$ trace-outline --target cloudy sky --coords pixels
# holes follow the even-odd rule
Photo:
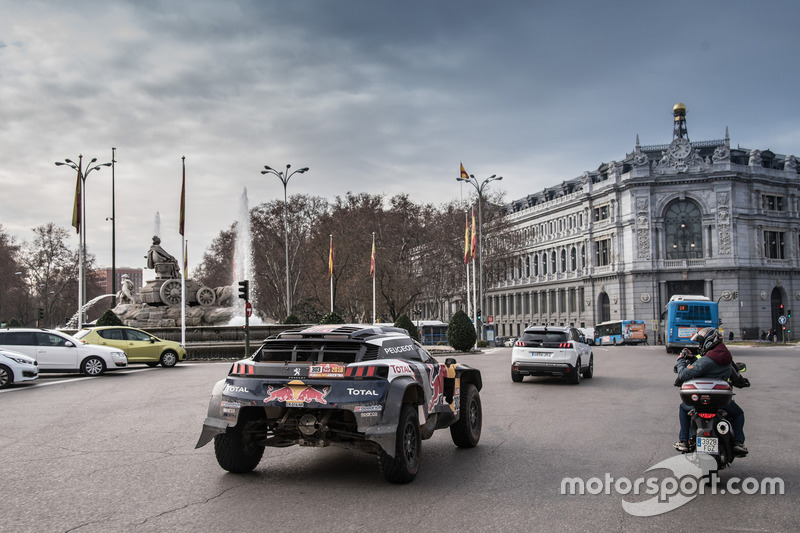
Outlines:
[[[0,225],[19,240],[31,240],[31,228],[51,221],[70,230],[75,174],[53,162],[79,157],[108,162],[115,146],[117,266],[143,267],[158,211],[164,248],[179,257],[178,220],[182,155],[186,157],[187,195],[186,235],[191,269],[216,235],[236,219],[241,193],[246,186],[251,205],[284,197],[278,177],[260,175],[263,165],[311,169],[289,181],[289,192],[334,197],[349,191],[391,195],[407,192],[414,201],[441,204],[473,191],[457,182],[459,162],[480,179],[496,174],[505,178],[490,187],[504,190],[509,201],[578,176],[633,150],[637,133],[643,145],[671,142],[673,104],[685,102],[690,139],[721,139],[729,126],[732,145],[800,155],[800,101],[796,55],[800,45],[800,2],[707,0],[659,2],[413,0],[91,1],[0,1]],[[111,262],[111,170],[103,168],[87,176],[87,245],[102,266]]]

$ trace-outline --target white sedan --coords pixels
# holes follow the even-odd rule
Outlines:
[[[9,350],[0,350],[0,389],[8,387],[13,383],[17,383],[34,380],[38,378],[39,372],[37,361],[23,354]]]

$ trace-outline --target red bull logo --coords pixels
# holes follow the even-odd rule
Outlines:
[[[436,365],[427,364],[429,375],[429,379],[431,386],[431,397],[428,406],[428,412],[433,412],[435,407],[441,402],[444,392],[444,379],[446,371],[445,366],[440,364]]]
[[[327,404],[325,398],[330,391],[330,387],[315,388],[307,385],[301,381],[297,380],[293,380],[286,385],[276,388],[269,386],[267,390],[267,396],[264,400],[264,403],[277,402],[284,402],[287,407],[303,407],[306,403],[315,402],[321,404]]]

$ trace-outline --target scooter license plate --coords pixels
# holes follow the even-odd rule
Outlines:
[[[699,452],[713,454],[719,454],[719,447],[718,438],[708,437],[697,437],[696,446],[696,451]]]

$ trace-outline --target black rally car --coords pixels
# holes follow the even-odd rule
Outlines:
[[[234,363],[227,378],[215,384],[201,435],[196,446],[202,447],[213,439],[216,457],[222,469],[238,473],[252,471],[258,464],[266,446],[281,447],[294,445],[322,447],[332,445],[359,449],[377,454],[381,471],[389,482],[403,483],[413,481],[419,467],[422,440],[430,438],[435,430],[449,427],[453,441],[458,447],[475,447],[480,439],[482,415],[479,391],[482,387],[480,371],[449,359],[442,365],[402,329],[388,326],[323,325],[283,332],[269,339],[249,358]]]

